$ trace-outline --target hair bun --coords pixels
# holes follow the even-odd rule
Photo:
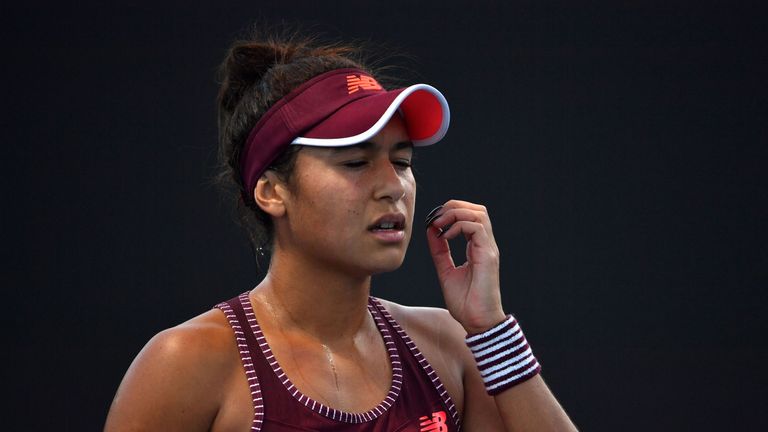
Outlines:
[[[223,80],[220,92],[222,108],[229,110],[233,110],[246,90],[260,82],[269,69],[275,65],[289,61],[292,53],[287,45],[267,42],[250,42],[238,43],[231,47],[222,65],[221,72]]]
[[[276,64],[287,62],[289,55],[289,51],[286,46],[282,45],[267,43],[249,43],[242,45],[233,47],[227,63],[230,73],[230,79],[240,81],[258,81],[270,67]]]

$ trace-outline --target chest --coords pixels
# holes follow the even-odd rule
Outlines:
[[[269,366],[279,375],[284,374],[289,386],[293,384],[300,393],[313,400],[328,406],[349,412],[364,412],[374,407],[387,396],[392,384],[393,374],[392,364],[398,355],[389,353],[381,337],[366,337],[345,345],[328,346],[298,335],[289,339],[268,339],[271,353],[274,357],[275,363]]]
[[[245,368],[235,372],[225,391],[226,395],[211,431],[247,430],[252,426],[264,431],[316,430],[353,431],[414,431],[431,430],[447,432],[457,430],[459,416],[450,394],[439,378],[444,372],[435,371],[413,342],[396,323],[378,319],[379,331],[367,340],[358,341],[351,349],[328,349],[298,338],[268,337],[258,325],[254,325],[252,334],[246,334],[247,347],[234,354],[240,356]]]
[[[251,427],[258,424],[258,431],[269,432],[309,431],[324,431],[351,432],[356,431],[379,432],[396,432],[425,431],[450,432],[459,431],[458,427],[445,398],[441,398],[430,381],[414,379],[409,371],[405,371],[401,387],[389,394],[374,407],[366,411],[353,413],[325,406],[319,409],[315,409],[314,403],[292,397],[286,389],[272,386],[276,383],[268,377],[260,381],[260,408],[254,409],[255,402],[250,394],[246,380],[231,389],[227,403],[223,405],[211,430],[219,432],[255,430]]]

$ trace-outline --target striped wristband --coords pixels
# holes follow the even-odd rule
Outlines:
[[[468,335],[465,340],[477,361],[477,365],[486,387],[486,391],[491,395],[495,395],[533,377],[539,373],[541,368],[521,330],[517,321],[511,314],[506,320],[483,333]]]

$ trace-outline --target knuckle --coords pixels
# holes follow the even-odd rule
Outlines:
[[[500,262],[500,255],[498,250],[494,249],[490,254],[491,259],[496,263]]]

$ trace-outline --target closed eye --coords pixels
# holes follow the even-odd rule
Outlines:
[[[343,163],[342,165],[349,168],[359,168],[365,166],[367,163],[367,161],[361,160],[354,160],[352,161],[348,161]]]
[[[341,165],[345,167],[354,169],[363,167],[369,164],[369,161],[365,160],[349,160],[341,163]],[[390,162],[394,165],[399,169],[408,169],[412,167],[412,160],[408,159],[397,159]]]
[[[399,159],[392,162],[396,165],[402,168],[411,168],[412,166],[412,161],[407,159]]]

